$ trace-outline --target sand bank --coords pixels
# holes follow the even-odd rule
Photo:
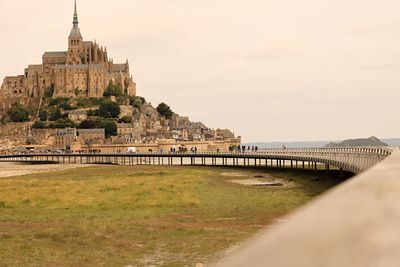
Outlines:
[[[44,164],[36,165],[38,164],[16,163],[0,163],[0,178],[16,176],[31,174],[36,173],[41,173],[55,171],[66,170],[76,168],[87,167],[91,165],[70,164],[72,165],[56,164]]]

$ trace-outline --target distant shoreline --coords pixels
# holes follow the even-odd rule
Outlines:
[[[251,146],[257,146],[260,148],[280,148],[284,145],[289,148],[319,148],[323,147],[332,142],[341,142],[338,140],[334,140],[332,141],[297,141],[285,142],[281,141],[269,142],[251,142],[245,143],[242,145]],[[400,138],[384,138],[379,140],[383,141],[382,142],[386,143],[390,146],[400,146]]]

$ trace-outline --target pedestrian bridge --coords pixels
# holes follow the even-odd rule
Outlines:
[[[70,164],[107,164],[130,165],[178,165],[201,166],[222,166],[265,167],[292,168],[311,169],[316,170],[322,167],[327,169],[334,168],[358,174],[370,168],[390,155],[394,151],[390,148],[375,147],[377,148],[334,148],[312,149],[271,149],[257,152],[239,153],[234,152],[230,153],[193,153],[189,152],[183,153],[148,153],[104,154],[29,154],[7,155],[0,156],[0,162],[40,162]]]

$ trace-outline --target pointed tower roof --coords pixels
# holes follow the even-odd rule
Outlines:
[[[74,13],[73,20],[73,27],[70,34],[70,37],[77,37],[82,38],[82,36],[80,32],[79,25],[77,9],[77,5],[76,0],[75,1]]]
[[[79,21],[78,23],[78,18],[77,7],[76,0],[75,0],[74,13],[73,25],[77,27],[78,27]]]

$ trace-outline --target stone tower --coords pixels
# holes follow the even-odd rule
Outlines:
[[[76,64],[82,64],[83,62],[82,63],[84,56],[84,45],[82,36],[80,32],[78,18],[76,0],[75,1],[75,5],[73,21],[73,27],[69,36],[68,41],[68,49],[67,64],[75,65]]]

